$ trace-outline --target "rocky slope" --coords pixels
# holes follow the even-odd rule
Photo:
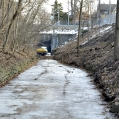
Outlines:
[[[80,45],[80,52],[78,56],[77,53],[77,42],[75,41],[67,43],[66,45],[56,50],[53,55],[53,58],[63,63],[85,69],[87,71],[88,71],[90,76],[93,77],[94,81],[97,85],[97,86],[100,90],[103,96],[106,101],[112,101],[118,96],[119,90],[119,61],[114,62],[114,43],[115,35],[114,31],[115,27],[113,24],[111,30],[104,32],[98,36],[96,36],[88,42],[82,45]],[[83,39],[84,40],[87,38]]]

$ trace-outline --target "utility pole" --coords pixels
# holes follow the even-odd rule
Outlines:
[[[60,13],[59,14],[60,10],[59,12],[59,6],[58,8],[58,25],[59,25]]]
[[[91,24],[90,19],[90,1],[88,1],[88,17],[89,15],[88,20],[88,42],[89,44],[90,36],[90,22]]]
[[[100,33],[100,29],[101,23],[100,25],[101,20],[100,15],[100,0],[99,1],[99,8],[98,12],[99,24],[99,35]]]
[[[109,0],[109,22],[111,25],[111,0]]]
[[[92,19],[91,14],[92,16],[92,10],[91,6],[92,4],[92,0],[88,0],[88,16],[89,14],[88,23],[88,44],[89,42],[92,30],[92,25],[93,27],[92,23]]]
[[[69,0],[68,1],[68,26],[69,24]]]
[[[55,18],[54,13],[54,7],[53,9],[53,25],[51,26],[53,26],[55,22],[54,21],[54,16]],[[54,26],[53,28],[53,35],[54,33]]]
[[[91,7],[90,5],[91,9],[90,7],[91,13],[90,11],[91,15],[91,29],[93,29],[93,24],[94,26],[93,22],[94,24],[93,18],[93,14],[94,10],[93,12],[94,8],[93,10],[94,2],[95,1],[91,0]]]
[[[55,18],[54,13],[54,7],[53,9],[53,24],[55,23],[54,20],[54,16]]]
[[[109,15],[111,15],[111,0],[109,0]]]

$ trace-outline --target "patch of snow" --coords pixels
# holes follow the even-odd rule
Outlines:
[[[51,56],[51,53],[48,52],[45,56]]]
[[[82,45],[86,44],[88,41],[87,39],[86,41],[81,44]]]
[[[54,34],[52,33],[61,34],[77,34],[79,32],[76,30],[69,30],[63,29],[65,30],[55,30],[43,31],[39,33],[42,34]]]
[[[105,28],[100,30],[100,33],[103,33],[108,30],[112,28],[112,26],[109,26]]]

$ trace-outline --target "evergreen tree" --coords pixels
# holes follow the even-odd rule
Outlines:
[[[52,10],[52,14],[54,17],[55,22],[57,22],[58,21],[58,17],[59,18],[59,22],[61,17],[62,17],[63,13],[63,8],[61,3],[57,3],[59,2],[56,0],[55,0],[54,4],[51,6],[53,6]]]

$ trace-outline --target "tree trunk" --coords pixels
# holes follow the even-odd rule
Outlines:
[[[5,37],[5,41],[3,45],[2,51],[5,52],[5,48],[7,43],[9,34],[13,23],[20,11],[21,5],[23,0],[19,0],[18,3],[17,9],[16,10],[13,16],[12,17],[12,18],[8,27],[7,32]]]
[[[116,25],[115,32],[116,36],[114,46],[114,58],[116,60],[114,61],[119,60],[119,0],[117,0],[117,7],[116,20]]]
[[[79,19],[79,28],[78,33],[77,46],[77,54],[79,54],[79,42],[81,38],[81,26],[82,14],[82,10],[83,0],[81,0],[80,6]]]
[[[73,0],[71,0],[71,13],[72,19],[73,21],[74,11],[74,5]]]

